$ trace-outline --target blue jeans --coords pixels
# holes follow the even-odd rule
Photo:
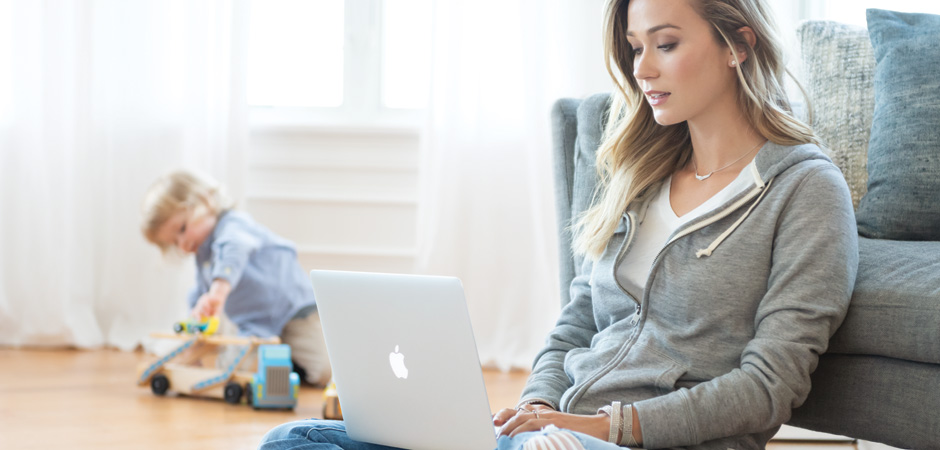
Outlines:
[[[271,430],[263,437],[259,450],[401,450],[397,448],[355,441],[347,437],[344,422],[311,419],[283,424]],[[528,449],[601,450],[621,450],[619,446],[580,433],[549,427],[540,432],[522,433],[514,438],[504,436],[499,438],[496,450],[522,450],[524,446]]]

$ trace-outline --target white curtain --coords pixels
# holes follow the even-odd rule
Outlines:
[[[503,369],[529,368],[559,312],[557,234],[553,195],[550,114],[552,103],[560,97],[579,97],[611,90],[602,55],[603,0],[482,0],[465,2],[435,1],[430,118],[423,149],[418,238],[418,272],[457,276],[463,281],[482,363]]]
[[[93,347],[107,345],[127,349],[135,347],[150,331],[165,330],[186,314],[182,300],[193,279],[191,261],[166,260],[139,233],[140,202],[146,189],[157,176],[175,168],[186,167],[207,171],[225,183],[236,197],[240,197],[247,137],[244,100],[245,66],[242,55],[247,33],[247,4],[243,1],[136,0],[86,1],[0,0],[0,345]]]

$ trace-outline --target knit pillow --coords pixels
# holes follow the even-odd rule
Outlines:
[[[861,235],[870,238],[900,240],[940,240],[940,16],[869,9],[867,13],[869,33],[876,60],[875,79],[875,108],[868,153],[868,191],[862,199],[857,212],[858,228]]]
[[[800,43],[804,85],[812,105],[813,115],[812,125],[824,148],[837,166],[841,169],[849,187],[853,203],[857,207],[866,190],[868,175],[866,168],[867,154],[874,102],[874,82],[875,60],[867,29],[829,21],[808,21],[800,25],[797,32]]]

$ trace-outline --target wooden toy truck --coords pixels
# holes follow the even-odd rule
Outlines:
[[[170,353],[138,368],[137,382],[141,387],[149,384],[154,395],[165,395],[171,388],[180,394],[203,397],[220,398],[232,404],[239,404],[244,394],[248,404],[256,408],[293,408],[296,404],[299,392],[299,376],[292,371],[289,346],[280,344],[277,337],[266,339],[218,336],[154,333],[152,337],[183,340],[182,344]],[[238,352],[234,360],[225,368],[219,368],[212,364],[200,366],[205,358],[218,353],[222,346],[237,346]],[[241,367],[249,354],[258,353],[258,368],[256,372]]]

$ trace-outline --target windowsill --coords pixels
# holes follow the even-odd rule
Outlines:
[[[360,114],[354,114],[338,109],[271,107],[251,107],[249,111],[249,124],[252,132],[263,133],[293,134],[297,133],[338,134],[369,134],[407,136],[417,136],[426,125],[426,110],[386,110]]]

